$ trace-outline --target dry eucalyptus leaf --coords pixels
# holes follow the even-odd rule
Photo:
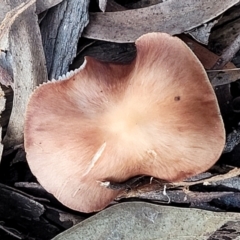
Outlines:
[[[207,0],[203,1],[193,0],[178,1],[174,0],[169,0],[149,7],[137,9],[118,12],[94,13],[90,13],[90,22],[82,36],[89,38],[115,42],[133,42],[142,35],[148,32],[166,32],[172,35],[182,33],[188,31],[205,23],[220,15],[229,8],[239,2],[238,0]]]
[[[98,0],[99,7],[102,12],[105,12],[107,5],[107,0]]]
[[[40,32],[38,24],[38,19],[36,13],[36,0],[30,0],[13,9],[9,12],[6,15],[0,26],[0,45],[4,47],[5,53],[0,55],[0,62],[7,62],[7,65],[11,67],[13,73],[14,85],[14,92],[13,107],[8,126],[7,133],[4,139],[4,145],[7,147],[11,147],[23,143],[23,136],[24,114],[29,97],[37,85],[47,80],[47,76],[46,67]]]
[[[189,38],[185,35],[181,34],[180,37],[190,48],[195,54],[198,58],[204,67],[207,70],[212,68],[219,58],[219,56],[209,50],[208,49],[197,42]],[[225,65],[224,69],[231,69],[235,68],[235,65],[232,63],[230,62]]]
[[[94,240],[117,239],[121,240],[128,239],[149,240],[156,239],[183,240],[183,239],[200,240],[207,240],[217,230],[222,226],[231,221],[240,224],[240,216],[238,213],[216,212],[207,211],[196,209],[179,208],[167,206],[162,206],[141,202],[132,202],[130,203],[124,203],[113,206],[78,224],[54,238],[51,240]]]
[[[110,12],[123,11],[128,9],[123,6],[119,4],[113,0],[108,0],[107,3],[107,5],[105,10],[106,12]]]
[[[210,37],[211,30],[215,25],[218,21],[219,20],[213,20],[198,27],[187,32],[185,33],[187,33],[193,37],[196,40],[201,43],[205,45],[208,45],[209,35]]]
[[[0,114],[4,111],[5,107],[5,105],[6,99],[5,99],[3,90],[0,88]],[[0,162],[1,160],[2,152],[3,150],[3,146],[1,142],[0,145]],[[0,126],[0,134],[2,134],[2,126]]]
[[[0,83],[5,86],[7,87],[11,86],[13,88],[14,85],[13,84],[12,78],[5,68],[4,68],[0,66]]]
[[[36,2],[36,6],[37,14],[38,14],[58,4],[64,0],[37,0]]]
[[[15,0],[13,1],[0,1],[0,24],[3,19],[4,19],[6,14],[13,9],[24,4],[28,2],[27,0]],[[38,14],[48,9],[61,2],[63,1],[61,0],[36,0],[36,10],[37,14]]]
[[[152,5],[155,5],[164,1],[165,0],[142,0],[138,1],[129,1],[123,5],[126,7],[128,8],[126,9],[132,9],[141,8],[148,7]]]

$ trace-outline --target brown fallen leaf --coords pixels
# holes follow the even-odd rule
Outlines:
[[[203,65],[206,70],[208,70],[212,68],[219,58],[219,56],[209,50],[205,47],[200,44],[194,40],[182,34],[182,35],[179,36],[191,49],[195,54]],[[235,68],[235,65],[233,63],[229,62],[225,67],[227,69],[231,69]]]

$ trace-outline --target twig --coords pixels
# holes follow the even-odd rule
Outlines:
[[[184,182],[170,183],[170,187],[172,184],[172,186],[177,187],[181,186],[185,187],[194,185],[199,184],[207,185],[211,185],[211,182],[215,182],[224,180],[235,177],[239,175],[240,175],[240,168],[235,168],[226,173],[214,176],[207,179],[205,179],[193,182]]]
[[[240,48],[240,34],[239,34],[236,39],[232,42],[232,44],[227,47],[223,52],[223,54],[219,57],[217,61],[213,66],[211,69],[212,70],[219,70],[223,69],[223,68],[228,62],[232,60],[232,59],[239,50]],[[218,73],[217,72],[212,74],[211,75],[211,81],[216,77]]]
[[[0,229],[2,230],[11,236],[17,239],[23,239],[23,238],[19,232],[15,229],[5,227],[0,224]],[[15,232],[17,233],[14,233]]]
[[[102,181],[98,181],[100,184],[100,186],[106,187],[106,188],[114,190],[127,190],[136,187],[140,185],[143,185],[150,182],[152,178],[153,177],[142,176],[139,176],[131,178],[124,182],[120,182]]]
[[[212,70],[219,70],[223,68],[229,61],[231,61],[235,54],[239,51],[240,47],[240,33],[234,41],[233,41],[231,45],[226,48],[221,56],[214,65],[211,69]]]
[[[240,168],[235,168],[224,174],[222,174],[205,179],[200,180],[196,181],[186,182],[188,181],[178,182],[174,182],[172,183],[168,182],[158,179],[154,179],[159,185],[159,187],[161,187],[166,190],[166,188],[187,187],[192,186],[198,184],[209,185],[213,182],[215,182],[225,180],[240,175]],[[132,188],[134,188],[145,185],[145,184],[150,183],[151,185],[150,179],[153,177],[141,176],[137,176],[139,177],[134,177],[124,182],[120,183],[113,182],[107,181],[99,181],[100,185],[109,189],[116,190],[128,190]]]

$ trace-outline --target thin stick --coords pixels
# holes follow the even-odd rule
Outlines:
[[[223,68],[228,62],[232,60],[232,59],[236,54],[239,51],[240,47],[240,33],[235,40],[223,51],[223,53],[218,59],[211,69],[212,70],[219,70],[223,69]],[[217,73],[211,73],[210,81],[214,81],[213,80],[217,75],[219,73],[215,72]]]
[[[218,70],[223,69],[223,68],[228,62],[232,60],[232,59],[239,50],[240,48],[240,33],[234,41],[233,41],[231,45],[230,45],[224,50],[222,55],[221,56],[213,66],[211,69],[212,70]]]

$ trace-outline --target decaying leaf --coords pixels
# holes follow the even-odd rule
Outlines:
[[[180,38],[188,45],[198,58],[203,65],[206,70],[211,69],[215,63],[216,63],[219,58],[219,56],[214,53],[210,51],[205,47],[195,41],[191,39],[185,35],[180,35]],[[226,64],[224,68],[228,69],[232,69],[236,67],[235,66],[233,63],[229,62],[230,63]]]
[[[234,8],[227,10],[229,11],[225,14],[223,16],[216,25],[216,28],[212,30],[210,37],[210,48],[212,49],[216,48],[213,46],[217,45],[217,48],[218,52],[221,51],[229,46],[236,39],[238,34],[239,34],[240,24],[240,5],[236,6],[234,6]]]
[[[37,0],[36,2],[36,6],[37,14],[38,14],[58,4],[64,0]]]
[[[231,221],[239,225],[240,221],[240,215],[237,213],[233,213],[213,212],[196,209],[189,209],[164,206],[160,206],[152,204],[140,202],[133,202],[129,203],[124,203],[111,207],[84,221],[78,224],[54,238],[52,240],[83,240],[123,239],[130,239],[147,240],[158,239],[181,240],[185,239],[198,240],[206,240],[225,224]]]
[[[197,191],[197,192],[186,190],[191,186],[203,185],[206,186],[217,186],[221,185],[221,182],[230,182],[240,174],[240,171],[237,167],[224,174],[205,176],[204,178],[197,180],[190,180],[182,182],[174,183],[168,183],[158,179],[145,177],[141,179],[138,183],[130,184],[128,180],[128,184],[120,183],[118,187],[123,187],[121,188],[126,190],[119,196],[118,196],[117,200],[124,198],[130,198],[153,199],[159,201],[178,203],[187,203],[192,204],[198,202],[209,202],[212,200],[223,196],[230,195],[234,198],[234,192],[216,192],[214,193],[210,192],[206,193]],[[116,183],[103,182],[102,186],[114,189]],[[194,177],[198,179],[198,175]],[[232,189],[236,187],[231,186]],[[130,189],[127,192],[126,189]]]
[[[111,12],[101,13],[90,13],[90,22],[84,33],[84,37],[108,41],[119,42],[134,42],[139,37],[145,33],[150,32],[166,32],[172,35],[181,33],[188,31],[209,21],[218,16],[232,6],[239,2],[238,0],[207,0],[203,1],[193,0],[177,1],[173,0],[169,0],[149,7],[112,13]],[[200,16],[202,17],[195,17]]]
[[[105,10],[106,12],[110,12],[123,11],[128,9],[123,6],[119,4],[113,0],[108,0],[107,3],[107,5]]]
[[[5,104],[6,100],[5,101],[4,93],[1,87],[0,90],[0,115],[5,108]],[[1,163],[1,159],[3,148],[3,146],[1,142],[0,143],[0,161]],[[0,137],[2,133],[2,126],[0,126]]]
[[[4,139],[4,143],[6,147],[17,145],[23,142],[23,135],[24,115],[27,102],[34,88],[41,83],[47,80],[47,76],[45,64],[45,60],[38,23],[38,19],[36,13],[36,0],[30,0],[13,9],[7,14],[0,26],[0,45],[4,47],[4,53],[0,55],[0,61],[7,62],[12,69],[14,81],[14,92],[13,107],[8,127],[7,133]]]
[[[109,1],[105,0],[98,0],[99,7],[102,12],[105,12],[107,6],[107,2]]]
[[[234,130],[229,134],[228,135],[226,140],[226,144],[224,149],[224,153],[227,153],[232,151],[240,142],[240,129],[236,129],[238,130]]]
[[[212,27],[218,22],[218,20],[214,20],[212,21],[211,21],[202,25],[187,32],[186,33],[190,34],[194,39],[201,43],[206,45],[208,44],[208,40],[211,32]]]
[[[5,86],[7,87],[11,86],[13,88],[14,85],[13,84],[12,78],[5,68],[4,68],[0,66],[0,83]]]
[[[0,24],[3,19],[4,19],[6,14],[13,9],[21,5],[26,3],[28,1],[19,0],[15,0],[13,1],[1,1],[0,8]],[[36,10],[37,14],[38,14],[48,9],[61,2],[63,1],[61,0],[36,0]]]

